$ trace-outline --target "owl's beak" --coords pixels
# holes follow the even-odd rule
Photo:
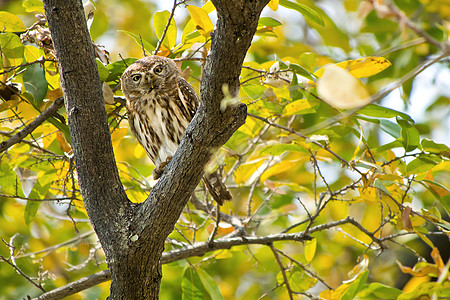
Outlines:
[[[149,89],[148,93],[149,92],[150,92],[155,88],[155,84],[153,80],[151,79],[153,78],[147,78],[147,81]]]

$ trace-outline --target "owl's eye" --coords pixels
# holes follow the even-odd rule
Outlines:
[[[141,78],[141,75],[140,74],[136,74],[131,77],[134,82],[138,82]]]
[[[157,74],[161,73],[163,69],[163,67],[161,66],[156,66],[154,69],[154,73]]]

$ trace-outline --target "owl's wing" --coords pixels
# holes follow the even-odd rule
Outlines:
[[[190,84],[185,80],[181,77],[179,77],[178,82],[178,89],[180,98],[183,108],[184,111],[190,116],[190,120],[188,121],[192,120],[192,119],[195,114],[200,102],[199,98]]]

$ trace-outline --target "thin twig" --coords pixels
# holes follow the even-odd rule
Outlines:
[[[387,87],[371,96],[367,104],[362,107],[360,107],[344,112],[339,115],[328,120],[311,127],[306,130],[303,130],[302,135],[309,135],[315,132],[324,128],[328,128],[336,123],[353,115],[361,109],[366,106],[382,99],[409,80],[415,77],[429,67],[435,63],[439,61],[448,56],[448,54],[444,53],[439,55],[432,58],[426,60],[420,64],[415,68],[403,76],[403,77],[391,84]]]
[[[220,222],[220,205],[221,204],[217,203],[216,208],[216,222],[213,230],[208,239],[208,244],[211,245],[214,243],[214,238],[216,235],[217,234]]]
[[[24,200],[29,201],[44,202],[59,201],[66,200],[70,200],[74,198],[70,197],[54,198],[46,198],[40,199],[24,197],[17,195],[9,195],[0,193],[0,197],[7,198],[11,198]]]
[[[169,17],[166,25],[160,38],[154,51],[154,55],[157,55],[158,52],[166,35],[171,22],[174,16],[174,13],[177,6],[181,4],[181,2],[177,4],[177,0],[174,0],[174,1],[171,13]],[[184,2],[186,1],[181,1]]]
[[[311,271],[306,268],[303,264],[293,258],[282,251],[278,249],[277,250],[280,254],[284,256],[296,264],[302,269],[310,276],[318,280],[319,281],[330,290],[332,290],[332,287],[328,285],[325,281]]]
[[[19,274],[32,284],[37,288],[41,290],[41,291],[45,293],[46,292],[43,287],[35,282],[21,270],[14,264],[8,259],[7,259],[2,256],[0,256],[0,261],[4,261],[5,262],[16,270],[17,273]]]
[[[281,271],[287,291],[288,291],[289,299],[293,300],[293,292],[290,286],[288,278],[286,274],[286,269],[283,264],[278,254],[277,249],[272,245],[274,244],[270,244],[268,245],[272,251],[277,262]]]
[[[201,242],[190,245],[183,248],[170,251],[163,253],[161,263],[165,264],[195,256],[201,256],[209,252],[230,248],[234,246],[256,244],[265,245],[269,245],[274,242],[279,241],[301,241],[310,240],[309,236],[302,233],[293,233],[289,234],[279,234],[256,237],[251,236],[227,238],[227,237],[216,239],[212,247],[206,242]],[[60,299],[79,292],[86,289],[111,279],[111,275],[109,270],[105,270],[84,278],[44,294],[33,300],[52,299]],[[312,227],[309,232],[312,233],[330,229],[341,225],[350,223],[353,224],[357,222],[350,218],[346,218],[341,220]],[[381,241],[383,241],[378,239],[374,242]],[[358,228],[362,226],[359,224]]]
[[[247,113],[248,116],[258,119],[274,127],[278,128],[296,135],[306,140],[308,137],[305,135],[292,129],[282,126],[271,121],[267,119],[251,113]],[[327,147],[316,141],[311,141],[311,143],[320,147],[328,152],[337,158],[341,163],[346,165],[347,167],[351,168],[362,175],[361,171],[360,171],[354,167],[346,160],[337,154]]]
[[[21,255],[17,255],[16,258],[23,258],[31,256],[35,256],[44,253],[47,255],[52,252],[62,247],[67,246],[71,244],[76,243],[93,234],[94,234],[94,230],[87,232],[80,235],[74,238],[59,244],[55,245],[49,247],[35,252],[27,253]]]
[[[28,66],[39,63],[42,64],[45,62],[57,62],[56,60],[50,59],[41,58],[34,61],[25,63],[19,65],[7,67],[3,68],[6,70],[2,72],[0,72],[0,75],[2,75],[10,72],[16,69]]]
[[[32,122],[19,132],[13,136],[9,139],[1,143],[0,144],[0,153],[6,150],[15,144],[19,143],[21,141],[28,135],[31,133],[46,120],[54,115],[57,111],[57,110],[63,106],[64,102],[62,96],[53,102],[47,109]]]

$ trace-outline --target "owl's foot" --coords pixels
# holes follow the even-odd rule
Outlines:
[[[162,175],[165,169],[165,168],[172,158],[172,156],[168,156],[170,157],[167,157],[166,161],[162,162],[159,166],[155,167],[155,168],[152,173],[155,180],[159,179]]]

